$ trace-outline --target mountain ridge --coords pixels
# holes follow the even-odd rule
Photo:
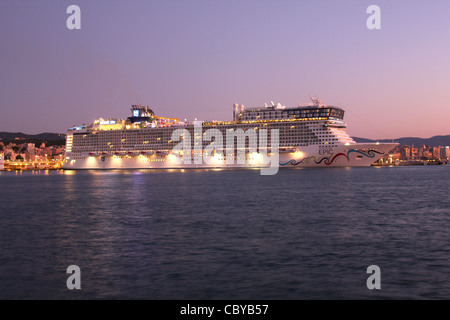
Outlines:
[[[63,140],[65,139],[65,135],[63,134],[46,132],[37,134],[26,134],[22,132],[0,132],[0,141],[5,140],[23,140],[28,139],[49,140]]]
[[[405,137],[394,139],[383,139],[379,140],[369,139],[357,137],[352,137],[356,142],[369,143],[375,142],[386,143],[392,143],[393,141],[399,143],[399,146],[403,146],[405,145],[417,147],[424,145],[433,147],[442,146],[450,146],[450,135],[438,135],[429,138],[411,137]]]
[[[33,143],[38,146],[43,143],[47,146],[61,146],[65,145],[65,134],[51,133],[47,132],[33,135],[31,134],[27,134],[20,132],[0,132],[0,143],[7,145],[10,143],[18,144],[29,143]]]

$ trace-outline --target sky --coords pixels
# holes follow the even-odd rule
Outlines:
[[[450,134],[450,1],[320,0],[180,0],[148,1],[23,0],[0,2],[0,131],[21,132],[32,134],[47,132],[64,133],[69,127],[89,123],[98,118],[127,118],[132,104],[149,105],[157,115],[192,120],[232,120],[232,104],[237,103],[250,107],[262,106],[271,101],[290,107],[309,102],[309,95],[317,96],[327,104],[339,105],[346,110],[347,132],[353,136],[376,139],[393,139],[406,136],[427,137]],[[369,30],[366,25],[368,6],[374,4],[381,8],[381,30]],[[70,16],[65,10],[73,3],[81,8],[81,30],[69,30],[65,23]]]

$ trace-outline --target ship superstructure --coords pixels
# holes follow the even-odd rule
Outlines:
[[[341,107],[324,105],[319,99],[313,98],[311,104],[289,108],[272,102],[260,108],[246,108],[242,105],[233,104],[233,121],[195,121],[191,123],[177,119],[157,116],[148,106],[135,105],[131,107],[131,116],[126,119],[98,119],[94,123],[68,129],[64,169],[72,169],[180,168],[237,167],[262,167],[266,165],[260,162],[255,150],[250,150],[252,139],[259,135],[248,135],[245,144],[245,152],[235,149],[232,154],[227,150],[218,151],[212,163],[194,161],[196,154],[201,153],[212,142],[205,139],[199,139],[199,135],[204,135],[210,129],[218,129],[223,135],[240,129],[248,133],[261,131],[262,128],[270,131],[277,129],[279,133],[278,151],[267,148],[268,154],[279,151],[279,167],[369,166],[398,144],[357,143],[345,132],[344,111]],[[173,152],[181,141],[171,139],[175,129],[184,129],[188,136],[182,139],[189,139],[190,150],[184,150],[184,157],[192,157],[192,161],[179,163],[175,157],[180,157],[180,152]],[[272,135],[268,135],[267,147],[271,145]]]

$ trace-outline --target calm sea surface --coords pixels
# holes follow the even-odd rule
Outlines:
[[[418,166],[414,167],[352,168],[284,170],[273,176],[261,176],[258,170],[70,171],[0,172],[0,299],[335,299],[450,299],[450,203],[449,190],[450,166]],[[375,264],[381,268],[381,290],[368,290],[366,268]],[[66,268],[77,264],[81,270],[81,290],[68,290]]]

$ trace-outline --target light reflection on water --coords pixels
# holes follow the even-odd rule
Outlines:
[[[2,202],[0,233],[0,280],[0,298],[72,299],[77,298],[213,299],[406,298],[450,298],[449,234],[450,204],[447,189],[450,167],[446,166],[424,167],[306,169],[302,170],[280,170],[276,176],[261,176],[258,170],[173,169],[167,170],[57,171],[2,172],[0,178]],[[79,265],[82,271],[82,291],[75,293],[67,290],[65,269],[72,264]],[[379,265],[382,273],[382,290],[377,292],[366,289],[366,267],[373,264]]]

